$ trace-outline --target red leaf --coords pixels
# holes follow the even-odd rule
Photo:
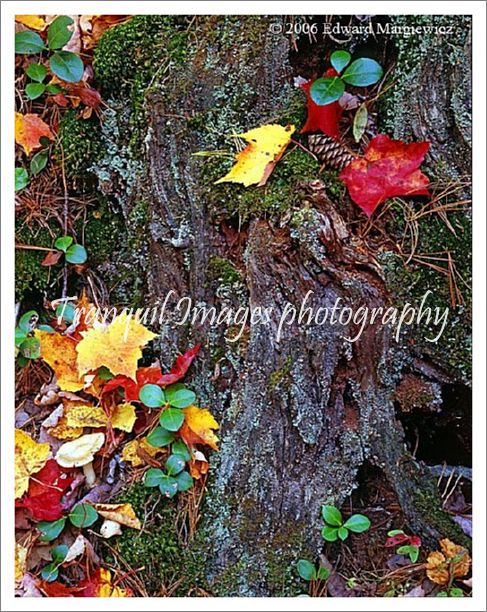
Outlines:
[[[419,536],[410,536],[409,539],[409,544],[417,547],[421,547],[422,542]]]
[[[396,535],[388,537],[385,544],[385,547],[394,547],[404,543],[404,542],[408,542],[409,538],[406,534],[396,534]]]
[[[119,387],[123,388],[125,392],[125,400],[129,402],[138,400],[141,387],[148,383],[159,385],[164,387],[179,381],[185,376],[192,362],[200,348],[199,344],[182,355],[178,356],[175,364],[168,374],[163,374],[160,366],[143,367],[138,369],[136,373],[136,382],[125,376],[120,375],[116,376],[104,385],[102,392],[104,394],[114,390]]]
[[[392,140],[386,135],[381,134],[372,139],[366,150],[363,158],[353,160],[341,173],[339,178],[345,182],[352,200],[370,217],[379,204],[390,197],[414,195],[429,195],[428,189],[429,179],[419,169],[430,146],[428,142],[420,142],[408,144],[401,141]]]
[[[80,98],[81,101],[87,106],[93,108],[97,108],[101,103],[102,99],[100,93],[95,89],[83,82],[69,87],[69,94]]]
[[[322,106],[318,105],[311,99],[310,92],[312,82],[311,80],[301,85],[307,96],[307,120],[300,133],[320,131],[333,138],[338,140],[340,136],[338,123],[340,119],[343,110],[338,101]],[[326,71],[325,76],[336,76],[337,72],[332,68]]]
[[[73,592],[77,587],[67,587],[61,583],[56,581],[55,582],[39,581],[38,585],[41,591],[48,597],[74,597]]]
[[[16,501],[16,507],[25,508],[29,510],[34,520],[39,521],[44,520],[51,521],[56,520],[63,515],[63,508],[61,500],[66,490],[74,479],[68,476],[68,471],[62,469],[54,459],[49,459],[45,465],[34,477],[30,479],[29,486],[26,496],[21,499]]]
[[[57,264],[62,255],[62,251],[49,251],[44,259],[41,263],[42,266],[51,266]]]

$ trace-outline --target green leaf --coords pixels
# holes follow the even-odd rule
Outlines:
[[[370,528],[371,524],[370,520],[365,516],[361,514],[354,514],[345,522],[344,527],[356,533],[361,533],[368,530]]]
[[[59,85],[55,84],[50,84],[46,86],[46,89],[47,93],[52,94],[56,94],[61,92],[63,90],[62,89]]]
[[[409,553],[409,556],[412,563],[416,563],[418,559],[419,555],[419,547],[412,545],[411,544],[411,549]]]
[[[23,368],[24,367],[29,363],[29,360],[19,353],[17,356],[16,361],[16,362],[18,366]]]
[[[183,492],[189,490],[193,485],[193,479],[189,473],[184,471],[178,474],[175,478],[177,482],[178,487],[178,491]]]
[[[37,528],[41,533],[39,541],[44,542],[48,542],[53,540],[58,537],[63,530],[67,519],[63,517],[55,521],[42,521],[36,524]]]
[[[33,80],[40,83],[44,80],[47,74],[47,69],[44,65],[37,63],[31,63],[25,70],[26,74]]]
[[[350,63],[351,58],[351,54],[347,51],[339,50],[332,53],[330,60],[331,64],[335,70],[339,73]]]
[[[316,104],[321,106],[329,104],[336,101],[341,97],[345,90],[345,85],[340,77],[324,77],[316,80],[311,84],[310,93],[311,98]]]
[[[82,503],[75,506],[69,515],[70,520],[73,525],[79,528],[83,528],[88,527],[95,523],[98,517],[98,513],[92,505],[86,503]]]
[[[55,312],[56,317],[59,318],[61,317],[65,322],[71,323],[74,321],[75,313],[75,306],[71,303],[66,302],[58,305]],[[100,370],[97,375],[100,376]]]
[[[170,431],[177,431],[181,426],[184,420],[184,414],[181,409],[175,408],[166,408],[161,414],[159,420],[161,427]]]
[[[41,353],[40,347],[40,343],[38,339],[34,337],[28,337],[20,346],[20,350],[23,356],[28,359],[37,359],[40,357]]]
[[[64,252],[66,252],[67,248],[73,243],[73,238],[70,236],[63,236],[57,238],[54,243],[54,247]]]
[[[190,461],[191,457],[191,454],[186,444],[181,439],[177,439],[172,445],[171,449],[171,453],[181,455],[185,461]]]
[[[178,483],[176,479],[170,476],[163,475],[161,483],[159,485],[159,489],[162,494],[167,497],[170,498],[174,497],[178,490]]]
[[[353,126],[353,135],[356,142],[358,143],[361,139],[365,131],[368,121],[368,112],[367,107],[364,102],[357,110],[354,117]]]
[[[448,597],[448,593],[445,591],[441,591],[437,593],[436,597]]]
[[[386,533],[390,537],[392,537],[396,535],[402,534],[406,533],[402,530],[398,529],[394,530],[392,530]]]
[[[338,527],[342,525],[343,521],[341,513],[335,506],[327,505],[322,505],[322,516],[325,522],[330,525]]]
[[[74,264],[80,264],[84,263],[87,259],[87,252],[85,248],[81,245],[77,244],[73,244],[66,250],[65,257],[67,262]]]
[[[41,577],[47,582],[52,582],[56,580],[58,576],[59,572],[59,565],[53,562],[45,566],[41,571]]]
[[[457,587],[452,587],[450,590],[449,596],[452,597],[464,597],[464,593],[461,588]]]
[[[38,313],[34,310],[30,310],[25,313],[20,317],[18,325],[19,329],[27,333],[29,333],[34,327],[39,318]]]
[[[329,569],[323,566],[320,566],[318,570],[317,577],[320,580],[326,580],[330,577],[331,573]]]
[[[167,460],[165,465],[167,472],[169,476],[174,476],[182,472],[184,468],[186,463],[184,459],[181,455],[173,454]]]
[[[17,326],[15,329],[15,345],[17,348],[26,340],[27,336],[26,332],[21,329]]]
[[[114,376],[107,367],[103,366],[101,366],[98,371],[97,375],[99,379],[103,381],[107,381],[112,379],[115,377]],[[74,307],[73,310],[74,312]]]
[[[46,86],[41,83],[30,83],[26,85],[25,92],[29,100],[34,100],[38,98],[45,92]]]
[[[30,31],[24,31],[15,33],[15,54],[33,54],[38,53],[44,50],[45,46],[41,38],[37,33]]]
[[[149,434],[147,438],[147,442],[151,445],[157,448],[161,448],[170,444],[174,440],[175,434],[161,427],[158,427]]]
[[[30,169],[32,174],[35,175],[39,174],[43,170],[47,164],[48,158],[49,156],[47,151],[40,151],[34,155],[30,163]],[[44,87],[44,85],[41,86]]]
[[[51,23],[48,29],[47,34],[48,45],[50,49],[61,49],[71,39],[73,32],[66,27],[74,23],[73,19],[67,16],[60,15]]]
[[[28,173],[24,168],[20,167],[15,167],[15,191],[19,191],[27,186],[29,182],[29,177]]]
[[[347,528],[343,526],[339,528],[338,529],[338,537],[343,541],[345,541],[348,537],[349,533]]]
[[[163,481],[165,475],[161,469],[155,468],[151,468],[144,474],[144,485],[147,487],[158,487]]]
[[[83,62],[76,54],[65,51],[60,51],[53,54],[49,60],[50,67],[53,73],[62,80],[69,82],[79,82],[83,76],[84,68]]]
[[[359,58],[350,64],[342,75],[342,79],[347,83],[354,86],[367,86],[375,84],[382,76],[383,72],[382,68],[375,60],[368,58]]]
[[[172,406],[179,408],[185,408],[191,405],[195,402],[196,398],[195,393],[186,388],[182,383],[176,383],[165,388],[166,401]]]
[[[297,563],[297,569],[299,576],[303,579],[307,581],[314,580],[317,578],[316,569],[314,565],[307,560],[301,559]]]
[[[336,527],[331,527],[327,525],[326,525],[322,528],[321,533],[322,537],[327,541],[332,542],[336,541],[338,537],[338,528]]]
[[[165,398],[164,392],[160,386],[153,384],[146,384],[139,390],[139,400],[145,405],[152,408],[159,407],[166,403]]]
[[[62,563],[66,557],[68,552],[68,546],[66,545],[62,544],[56,546],[51,549],[51,555],[53,562],[57,563],[58,565]]]
[[[49,325],[45,324],[39,324],[36,328],[42,331],[45,331],[49,333],[55,333],[55,332],[54,328]]]

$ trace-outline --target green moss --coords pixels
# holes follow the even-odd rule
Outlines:
[[[16,249],[15,256],[15,287],[16,301],[22,302],[27,294],[34,293],[42,294],[45,290],[46,292],[51,269],[40,265],[47,252],[24,249]],[[48,248],[52,247],[53,238],[48,228],[37,226],[34,228],[28,226],[20,219],[16,219],[16,242],[20,244],[33,245]]]
[[[103,151],[100,128],[98,120],[96,117],[87,120],[79,118],[74,110],[68,110],[62,116],[59,126],[58,138],[55,150],[56,157],[60,162],[64,158],[65,169],[67,177],[72,178],[79,178],[85,176],[90,168],[99,158]]]
[[[217,256],[212,256],[209,261],[207,267],[207,275],[210,280],[215,280],[222,284],[232,284],[236,282],[240,282],[242,278],[240,274],[233,264],[227,259]]]
[[[290,373],[292,363],[292,359],[289,355],[284,362],[283,366],[275,370],[269,377],[268,383],[270,388],[274,389],[282,383],[287,379]]]

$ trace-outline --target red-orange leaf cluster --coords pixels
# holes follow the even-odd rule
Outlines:
[[[372,139],[365,152],[364,157],[353,160],[341,173],[339,178],[345,182],[352,200],[370,217],[380,203],[389,198],[396,196],[429,195],[428,189],[429,179],[419,169],[429,148],[429,142],[420,142],[408,144],[398,140],[393,140],[386,135],[381,134]]]
[[[310,89],[313,81],[309,80],[301,85],[307,96],[307,119],[305,124],[300,133],[320,131],[334,139],[339,139],[339,123],[342,113],[342,108],[338,101],[322,106],[316,104],[311,98],[310,93]],[[332,67],[325,72],[325,77],[336,76],[338,74]]]

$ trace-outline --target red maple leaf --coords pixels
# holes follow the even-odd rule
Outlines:
[[[428,189],[429,179],[419,169],[430,146],[429,142],[420,142],[408,144],[401,141],[391,139],[386,135],[380,134],[371,140],[365,152],[364,157],[353,160],[340,174],[339,178],[346,183],[350,196],[355,203],[370,217],[379,204],[388,198],[396,196],[429,195]]]
[[[343,110],[338,101],[325,105],[318,105],[311,99],[310,92],[312,81],[310,80],[300,85],[307,95],[307,111],[308,113],[306,122],[300,133],[320,131],[334,139],[338,140],[340,136],[338,124]],[[332,67],[325,72],[325,77],[336,76],[339,75]]]
[[[21,499],[16,501],[16,507],[25,508],[30,511],[33,519],[37,521],[45,520],[50,521],[56,520],[63,516],[63,507],[61,501],[64,494],[74,479],[68,475],[69,472],[60,467],[54,459],[49,459],[41,470],[30,479],[29,486],[26,496]]]
[[[116,376],[104,385],[102,393],[104,394],[119,387],[124,388],[126,401],[138,401],[140,389],[146,384],[155,384],[164,387],[177,382],[183,378],[187,372],[192,362],[200,348],[199,344],[182,355],[178,356],[174,365],[168,374],[163,374],[160,366],[154,366],[139,368],[136,373],[136,381],[121,375]]]

